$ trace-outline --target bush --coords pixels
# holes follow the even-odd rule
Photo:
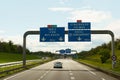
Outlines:
[[[110,50],[106,49],[100,49],[99,55],[100,54],[101,55],[100,60],[101,58],[101,63],[105,63],[110,57]]]
[[[120,43],[117,45],[117,49],[120,50]]]

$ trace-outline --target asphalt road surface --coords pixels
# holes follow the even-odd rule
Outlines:
[[[43,64],[39,66],[33,68],[19,73],[8,77],[4,79],[1,80],[120,80],[118,79],[117,79],[106,74],[101,72],[89,67],[82,64],[76,62],[70,59],[59,59],[57,60],[56,60],[49,62],[45,64]],[[63,63],[63,67],[62,69],[58,68],[59,69],[53,68],[53,63],[57,61],[59,61]]]

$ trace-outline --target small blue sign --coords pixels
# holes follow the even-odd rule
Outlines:
[[[64,42],[65,40],[65,35],[64,37],[65,33],[65,29],[66,28],[62,27],[57,28],[59,27],[56,28],[52,28],[42,27],[44,28],[40,28],[40,42]]]
[[[68,29],[90,29],[91,27],[91,26],[90,22],[81,22],[83,23],[75,22],[70,22],[72,23],[68,23]]]
[[[71,53],[71,49],[66,49],[66,53]]]
[[[71,42],[80,42],[83,41],[81,42],[91,41],[91,31],[89,30],[69,30],[68,35],[68,41]]]
[[[65,50],[64,51],[63,49],[58,51],[62,54],[66,53],[65,52]]]

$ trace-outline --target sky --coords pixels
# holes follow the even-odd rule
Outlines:
[[[34,31],[35,30],[39,31],[40,27],[45,27],[49,24],[55,24],[59,27],[65,27],[65,30],[68,30],[68,22],[76,22],[76,20],[82,20],[82,22],[91,22],[91,30],[111,30],[115,35],[115,39],[120,38],[120,31],[119,33],[120,27],[120,9],[119,11],[120,5],[119,6],[120,0],[0,0],[0,41],[6,41],[8,42],[9,40],[13,41],[14,44],[18,44],[23,45],[23,34],[27,31],[32,30]],[[102,44],[105,43],[109,42],[111,39],[112,38],[108,35],[91,35],[91,42],[68,42],[67,39],[67,34],[65,37],[66,41],[64,42],[48,42],[50,43],[44,42],[39,42],[40,35],[29,35],[27,38],[27,48],[31,51],[48,51],[55,52],[56,50],[65,49],[69,48],[73,50],[77,50],[79,52],[85,50],[90,50],[90,49]]]

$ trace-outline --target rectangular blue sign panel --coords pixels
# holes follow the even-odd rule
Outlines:
[[[65,38],[65,29],[66,28],[62,27],[57,28],[59,27],[56,28],[52,28],[42,27],[44,28],[40,28],[40,42],[64,42]]]
[[[82,42],[91,41],[91,31],[89,30],[69,30],[68,35],[68,41],[71,42]]]
[[[65,50],[60,50],[59,52],[62,54],[66,53],[65,52]]]
[[[71,49],[66,49],[66,53],[71,53]]]
[[[90,22],[81,22],[83,23],[75,22],[70,22],[72,23],[68,23],[68,29],[90,29],[91,27],[91,26]]]

